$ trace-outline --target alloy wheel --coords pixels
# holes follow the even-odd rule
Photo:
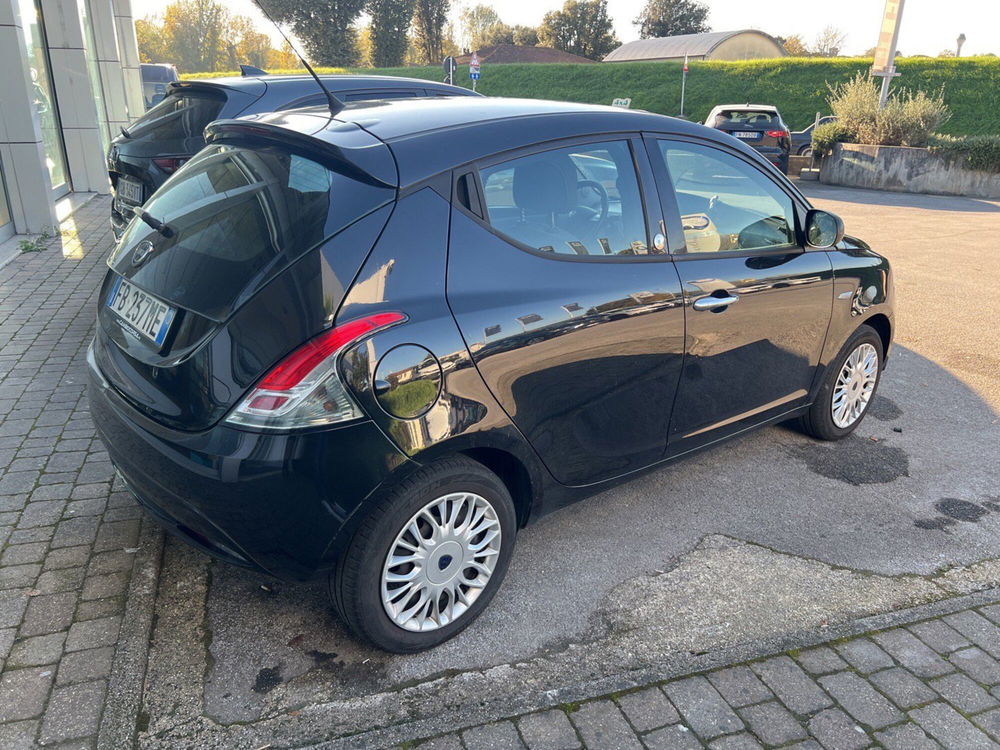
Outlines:
[[[394,624],[407,630],[423,632],[436,630],[454,621],[467,611],[487,586],[493,573],[502,544],[501,525],[495,509],[485,498],[474,493],[458,492],[438,497],[416,512],[403,527],[390,547],[383,567],[381,589],[383,607]]]
[[[879,370],[879,358],[876,348],[870,343],[864,342],[855,348],[846,359],[842,367],[833,390],[831,405],[833,422],[839,429],[846,429],[856,423],[864,413],[874,392]]]

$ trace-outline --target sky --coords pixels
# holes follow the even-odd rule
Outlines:
[[[827,25],[834,25],[848,34],[842,54],[860,54],[876,45],[884,4],[883,0],[774,0],[706,0],[710,9],[709,22],[713,30],[722,31],[756,28],[777,36],[800,34],[808,46]],[[1000,55],[1000,0],[906,0],[899,39],[898,48],[903,55],[921,54],[935,56],[945,49],[954,49],[960,32],[967,38],[962,50],[962,56],[992,52]],[[561,8],[563,0],[496,0],[491,3],[505,23],[512,24],[538,25],[547,11]],[[618,38],[623,42],[638,38],[637,28],[631,24],[646,0],[609,0],[609,9]],[[269,25],[250,0],[220,0],[234,13],[252,17],[261,31],[269,33]],[[134,18],[161,13],[171,0],[132,0]],[[457,20],[458,12],[463,5],[475,5],[477,0],[453,0],[452,16]]]

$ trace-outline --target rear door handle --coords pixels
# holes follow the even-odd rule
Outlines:
[[[739,297],[734,295],[722,297],[713,296],[709,295],[698,299],[693,304],[693,308],[698,311],[711,311],[726,307],[739,301]]]

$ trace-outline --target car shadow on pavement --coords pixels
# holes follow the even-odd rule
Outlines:
[[[192,739],[176,690],[192,691],[190,704],[204,712],[200,731],[236,731],[277,743],[294,723],[296,741],[317,741],[309,722],[326,738],[435,715],[444,699],[453,712],[462,704],[532,699],[544,704],[547,692],[639,669],[657,669],[671,660],[771,638],[821,632],[827,627],[1000,583],[1000,566],[993,564],[1000,532],[1000,464],[983,459],[1000,441],[998,413],[948,371],[907,349],[896,346],[871,413],[854,436],[838,443],[817,443],[786,425],[759,431],[658,470],[544,518],[521,533],[508,578],[489,609],[462,634],[430,652],[395,657],[362,645],[347,634],[328,605],[324,583],[287,584],[211,561],[175,542],[167,543],[144,707],[160,739]],[[203,682],[181,688],[153,677],[177,673],[171,662],[184,653]],[[205,594],[183,598],[170,593],[195,581]],[[201,640],[181,632],[191,619],[202,629]]]

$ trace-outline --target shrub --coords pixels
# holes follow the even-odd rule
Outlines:
[[[970,169],[989,172],[1000,173],[1000,136],[994,135],[987,135],[960,137],[938,135],[934,137],[929,148],[934,152],[954,156],[961,159],[964,166]]]
[[[827,155],[832,152],[834,144],[852,140],[851,135],[847,128],[839,122],[829,122],[818,126],[813,130],[812,139],[812,144],[814,152],[817,157],[821,157]]]
[[[830,94],[829,103],[832,111],[838,118],[838,123],[843,129],[838,140],[874,145],[911,146],[921,147],[927,145],[931,136],[951,115],[941,93],[931,97],[924,92],[914,93],[905,89],[892,91],[884,107],[879,109],[880,87],[871,77],[858,73],[849,81],[829,86]]]

